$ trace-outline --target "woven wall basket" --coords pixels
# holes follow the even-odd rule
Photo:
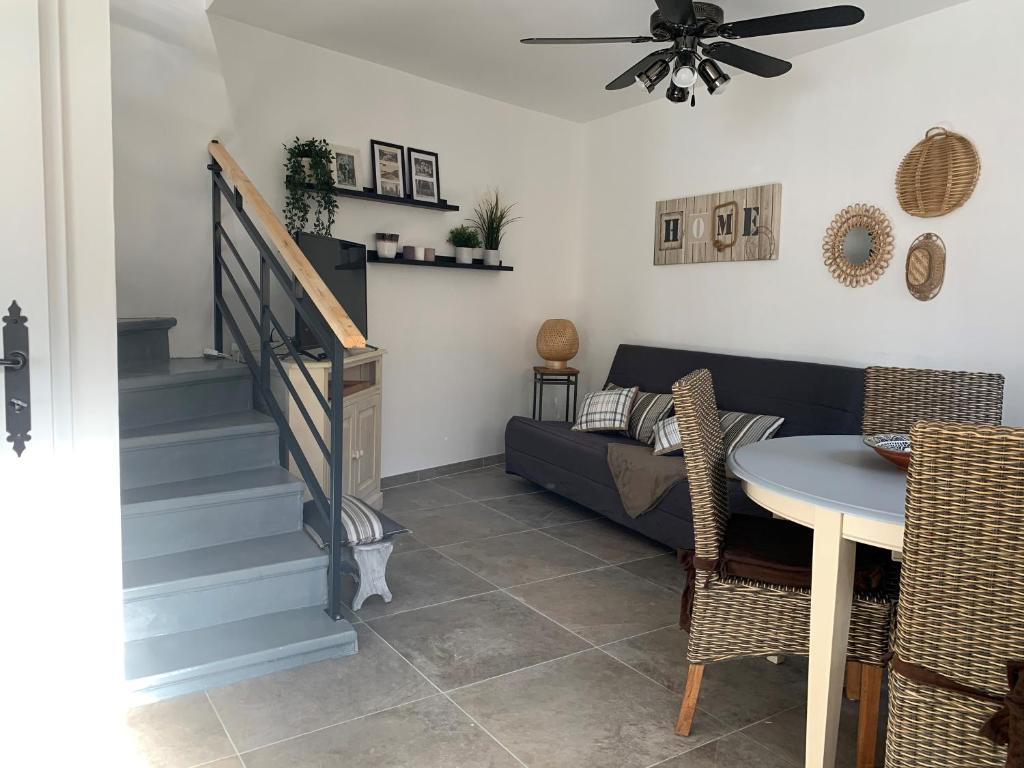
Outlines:
[[[896,177],[896,190],[900,205],[909,214],[920,217],[934,217],[944,215],[963,205],[975,189],[980,173],[980,158],[973,144],[963,136],[940,127],[934,127],[927,132],[925,138],[914,146],[901,162]]]
[[[920,301],[928,301],[934,298],[941,289],[945,278],[946,251],[944,243],[939,236],[933,233],[926,233],[916,238],[908,251],[906,266],[906,283],[911,294]]]

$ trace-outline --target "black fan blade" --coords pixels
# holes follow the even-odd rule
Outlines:
[[[723,24],[718,27],[719,36],[730,39],[744,38],[846,26],[856,24],[864,19],[866,13],[861,9],[850,4],[751,19]]]
[[[696,14],[693,5],[692,0],[656,0],[657,5],[663,19],[673,24],[688,25],[693,24],[696,20]]]
[[[747,48],[726,42],[716,42],[703,47],[704,54],[712,58],[726,64],[766,78],[774,77],[787,73],[792,67],[791,63]]]
[[[671,58],[675,55],[672,49],[665,49],[650,54],[639,61],[637,63],[606,85],[606,90],[615,90],[625,88],[633,84],[638,74],[646,69],[657,60],[666,60]]]
[[[654,39],[648,36],[635,36],[633,37],[591,37],[569,38],[558,37],[544,38],[526,38],[519,41],[524,44],[539,45],[580,44],[623,43],[639,43],[652,42]]]

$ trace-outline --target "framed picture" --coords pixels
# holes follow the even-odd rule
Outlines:
[[[363,192],[365,186],[365,167],[363,163],[363,155],[360,149],[331,144],[330,148],[333,156],[332,168],[335,186],[340,188]]]
[[[408,176],[413,199],[421,201],[437,203],[440,199],[438,154],[434,152],[410,148],[407,150],[408,162]]]
[[[371,140],[372,163],[374,178],[374,189],[379,194],[398,197],[406,197],[405,175],[403,158],[404,154],[404,147],[376,140]]]

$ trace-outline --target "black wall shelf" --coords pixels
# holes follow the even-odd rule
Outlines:
[[[332,187],[331,193],[338,196],[413,207],[432,210],[451,211],[460,211],[459,206],[450,204],[443,198],[436,203],[421,201],[408,197],[398,197],[380,194],[371,188],[365,188],[361,191]],[[316,191],[316,186],[312,184],[307,184],[306,188],[312,191]]]
[[[405,259],[401,256],[401,251],[395,259],[380,258],[376,250],[367,250],[367,261],[371,263],[390,264],[397,264],[413,266],[481,270],[499,272],[512,272],[514,267],[504,265],[492,266],[484,264],[481,259],[475,259],[472,264],[465,264],[457,263],[454,257],[436,255],[435,261],[424,261]]]

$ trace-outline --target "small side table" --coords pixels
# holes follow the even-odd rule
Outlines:
[[[539,366],[534,367],[533,411],[532,418],[539,421],[543,415],[543,403],[544,387],[549,386],[565,387],[565,420],[570,422],[569,394],[572,390],[572,422],[576,420],[578,389],[578,378],[580,373],[578,369],[567,367],[558,369]]]

